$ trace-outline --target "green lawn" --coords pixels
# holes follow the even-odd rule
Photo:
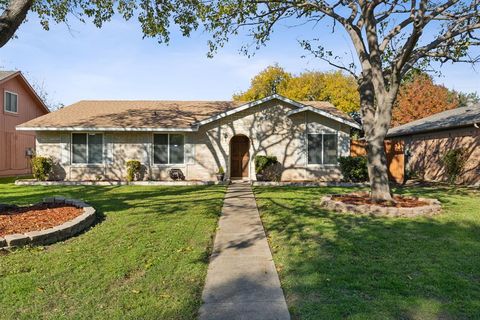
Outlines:
[[[226,188],[217,186],[195,187],[143,187],[133,186],[111,187],[48,187],[14,186],[9,179],[3,179],[0,184],[0,203],[27,204],[37,202],[46,196],[57,195],[83,199],[94,206],[99,211],[99,222],[89,230],[64,242],[45,247],[21,249],[8,253],[0,252],[0,319],[194,319],[198,311],[208,263],[208,256]]]
[[[329,212],[317,206],[322,194],[350,191],[338,188],[278,188],[257,187],[255,191],[263,222],[267,232],[292,317],[298,319],[480,319],[480,195],[479,191],[456,190],[445,188],[399,189],[395,192],[414,194],[437,198],[444,204],[443,214],[430,218],[378,218]]]

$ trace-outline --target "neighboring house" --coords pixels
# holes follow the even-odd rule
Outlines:
[[[57,179],[78,180],[107,179],[124,180],[126,175],[126,162],[131,159],[137,159],[143,164],[146,172],[145,179],[159,180],[168,179],[168,171],[172,168],[180,168],[188,180],[213,180],[220,166],[226,170],[226,178],[255,180],[254,159],[256,155],[276,155],[282,167],[282,180],[338,180],[341,176],[336,157],[350,155],[350,128],[360,128],[357,123],[327,102],[298,102],[275,95],[248,103],[225,101],[81,101],[60,110],[17,126],[17,130],[35,130],[37,134],[37,150],[39,155],[54,157],[55,163],[55,175]]]
[[[405,145],[406,163],[407,170],[423,179],[431,181],[442,181],[446,179],[442,158],[448,150],[460,148],[465,149],[467,160],[464,172],[459,178],[458,182],[466,184],[480,184],[480,105],[471,106],[453,109],[443,112],[421,119],[390,129],[387,135],[388,139],[399,139],[404,140]]]
[[[2,112],[0,114],[0,176],[11,176],[28,174],[31,172],[30,165],[30,158],[34,151],[35,147],[35,132],[16,132],[15,127],[20,124],[35,118],[49,113],[48,109],[21,73],[20,71],[0,71],[0,80]]]

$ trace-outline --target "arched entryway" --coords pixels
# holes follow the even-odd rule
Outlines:
[[[249,153],[250,141],[248,137],[241,135],[232,138],[230,142],[230,175],[232,179],[249,178]]]

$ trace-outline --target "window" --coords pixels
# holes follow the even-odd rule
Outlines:
[[[14,93],[5,91],[4,102],[4,110],[8,112],[17,113],[18,111],[18,95]]]
[[[154,134],[154,164],[184,164],[184,136],[181,134]]]
[[[337,141],[337,134],[308,134],[308,164],[337,164],[337,154],[338,150]]]
[[[79,164],[99,164],[103,163],[103,134],[95,133],[97,134],[89,133],[72,133],[72,163]]]

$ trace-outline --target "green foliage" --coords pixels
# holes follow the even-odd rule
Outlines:
[[[307,71],[297,75],[293,75],[287,72],[276,64],[268,67],[253,78],[249,89],[242,93],[234,95],[233,99],[239,101],[248,101],[260,99],[276,93],[298,101],[327,101],[331,103],[340,110],[347,113],[358,111],[360,102],[357,83],[353,77],[347,76],[340,72],[325,72]]]
[[[34,178],[38,180],[43,181],[47,180],[49,178],[49,174],[52,172],[53,166],[53,162],[51,158],[44,157],[38,156],[34,156],[31,161],[32,165],[32,171]]]
[[[267,233],[275,262],[281,264],[278,270],[281,284],[286,296],[296,298],[286,300],[293,319],[445,319],[477,319],[479,313],[480,283],[472,280],[480,277],[479,261],[475,258],[480,250],[479,232],[480,228],[480,192],[466,188],[436,187],[398,188],[393,192],[405,195],[439,199],[444,205],[442,213],[428,218],[381,218],[364,215],[338,213],[319,208],[319,199],[328,194],[351,193],[359,188],[320,187],[316,188],[292,187],[255,187],[254,191],[264,227]],[[433,294],[443,299],[432,298]],[[458,270],[470,270],[465,273]]]
[[[346,157],[339,157],[338,160],[341,172],[345,181],[356,182],[363,182],[368,181],[369,177],[368,174],[367,161],[367,157],[356,157],[348,156]]]
[[[464,169],[467,158],[467,155],[464,149],[459,148],[457,149],[451,149],[446,152],[442,159],[442,162],[444,166],[446,175],[447,175],[448,182],[452,184],[456,182],[457,178],[461,175]]]
[[[271,156],[257,155],[255,158],[255,172],[258,174],[262,173],[266,168],[278,162],[276,156]]]
[[[224,174],[225,172],[223,167],[221,166],[220,166],[217,172],[217,174]]]
[[[128,182],[134,181],[136,177],[140,174],[141,166],[141,165],[140,161],[136,160],[128,160],[126,166],[127,164],[127,174],[126,178]]]

